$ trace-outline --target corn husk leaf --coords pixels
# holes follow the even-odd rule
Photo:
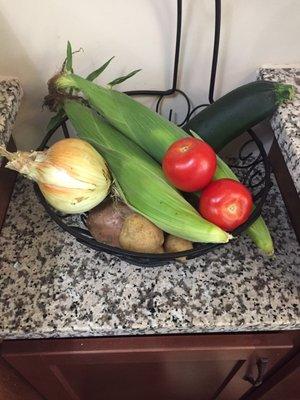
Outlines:
[[[48,132],[53,129],[58,127],[61,123],[65,116],[65,113],[63,109],[60,109],[50,120],[47,125],[46,130]]]
[[[105,70],[112,60],[113,60],[114,56],[112,57],[100,67],[89,74],[86,78],[89,81],[93,81]]]
[[[109,81],[109,86],[112,87],[125,81],[131,77],[133,76],[140,71],[142,70],[140,69],[136,69],[138,70],[135,70],[131,72],[125,76],[124,76],[117,78],[114,80],[110,82]]]
[[[66,59],[65,68],[67,71],[73,72],[72,63],[73,65],[72,48],[71,44],[68,40],[67,45],[67,55]]]

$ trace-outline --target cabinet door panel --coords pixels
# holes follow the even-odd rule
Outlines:
[[[7,362],[0,358],[0,400],[43,400],[41,396],[15,371]]]
[[[261,334],[259,338],[254,335],[233,335],[200,336],[116,338],[108,339],[82,339],[13,342],[4,344],[3,357],[8,361],[49,400],[115,400],[119,399],[144,400],[156,399],[171,400],[236,400],[250,388],[250,384],[242,380],[243,373],[252,357],[258,354],[269,357],[271,367],[292,345],[286,340],[275,336],[273,341]]]
[[[261,397],[261,400],[283,400],[281,399],[288,400],[300,400],[300,369],[299,367],[277,385],[270,389],[266,394]]]
[[[138,400],[142,398],[146,400],[154,399],[175,400],[185,399],[186,400],[198,398],[200,393],[203,398],[207,399],[212,398],[217,389],[222,383],[228,371],[233,367],[234,361],[215,360],[215,361],[194,362],[184,361],[168,363],[168,362],[127,363],[106,365],[100,362],[96,364],[70,365],[62,365],[58,366],[60,375],[63,379],[59,379],[62,384],[67,382],[79,399],[83,399],[98,400],[103,399],[112,400],[119,399],[121,395],[127,399]]]

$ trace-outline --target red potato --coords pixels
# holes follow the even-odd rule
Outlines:
[[[120,247],[119,238],[120,233],[123,225],[124,220],[134,212],[126,205],[120,201],[115,201],[109,198],[90,211],[86,222],[89,230],[94,238],[98,241],[116,247]]]

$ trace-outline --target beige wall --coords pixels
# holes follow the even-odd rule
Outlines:
[[[142,72],[118,88],[122,89],[149,88],[162,88],[170,85],[170,74],[172,69],[173,43],[175,24],[175,0],[0,0],[0,38],[1,42],[0,75],[15,75],[21,79],[25,92],[23,104],[15,132],[17,143],[20,148],[30,148],[36,145],[42,137],[49,114],[41,109],[43,97],[46,92],[46,81],[54,72],[58,70],[63,59],[67,40],[71,41],[74,48],[84,47],[84,52],[76,55],[76,66],[78,72],[85,74],[112,56],[116,56],[114,63],[100,80],[104,83],[135,68],[142,68]],[[236,86],[254,79],[256,68],[262,64],[269,63],[276,64],[300,62],[300,0],[223,0],[223,19],[219,71],[216,90],[218,96]],[[206,100],[212,49],[214,4],[214,0],[184,0],[184,11],[182,51],[182,61],[180,65],[180,87],[187,91],[195,104]]]

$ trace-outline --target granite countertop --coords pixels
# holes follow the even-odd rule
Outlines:
[[[28,338],[129,335],[178,333],[262,331],[300,328],[299,301],[297,290],[299,286],[300,247],[289,224],[283,203],[276,185],[271,189],[264,214],[276,245],[276,258],[272,259],[262,255],[245,236],[204,256],[185,263],[153,268],[142,268],[128,264],[104,253],[97,253],[76,242],[74,238],[64,232],[50,219],[36,199],[31,182],[19,177],[0,238],[0,263],[1,267],[0,284],[0,338]]]
[[[31,182],[19,176],[0,237],[0,338],[28,338],[130,335],[179,333],[262,331],[300,328],[299,298],[298,294],[299,284],[300,246],[291,227],[277,185],[272,187],[263,213],[274,239],[276,251],[276,258],[267,258],[245,237],[234,240],[206,255],[183,264],[177,263],[157,268],[143,268],[131,265],[105,253],[98,253],[80,244],[72,237],[60,229],[47,215],[35,196]],[[0,84],[0,141],[7,142],[21,95],[19,83],[16,79],[11,85],[6,82]],[[7,103],[12,104],[7,111]]]
[[[0,145],[6,145],[8,142],[11,135],[12,128],[18,111],[23,93],[19,80],[16,78],[6,78],[0,76]],[[0,157],[0,166],[2,161],[2,157]]]
[[[292,84],[296,90],[296,97],[294,101],[283,105],[277,110],[271,120],[271,124],[281,150],[297,191],[300,197],[300,165],[299,161],[300,157],[300,65],[296,66],[287,66],[266,66],[259,69],[258,75],[259,79],[268,80]]]

